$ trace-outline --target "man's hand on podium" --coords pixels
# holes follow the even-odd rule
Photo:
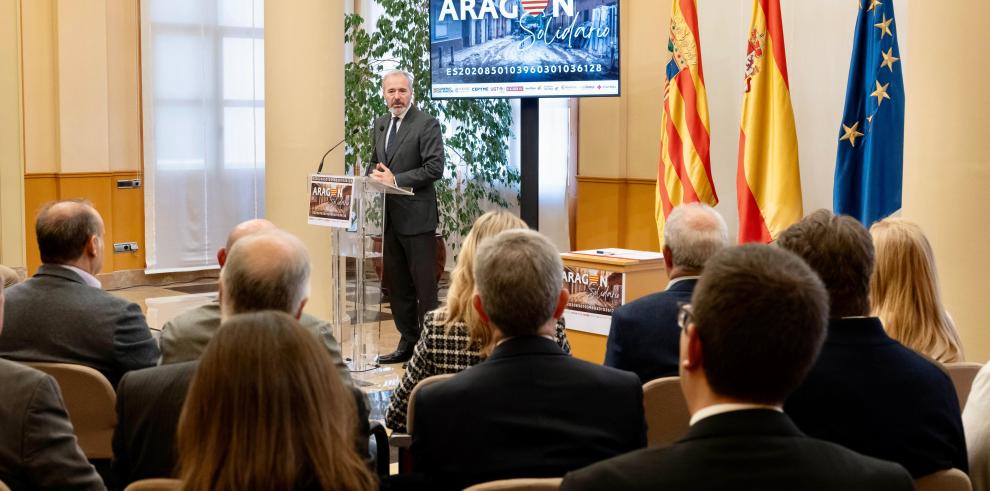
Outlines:
[[[373,179],[384,184],[393,186],[397,186],[395,181],[395,177],[391,171],[382,163],[378,163],[375,169],[372,171],[371,176]]]

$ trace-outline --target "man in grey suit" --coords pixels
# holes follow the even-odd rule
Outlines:
[[[117,391],[117,424],[113,438],[114,455],[113,470],[120,488],[138,479],[172,476],[176,460],[175,449],[175,434],[181,410],[189,385],[199,361],[187,361],[128,373],[121,381]],[[310,267],[308,253],[299,239],[270,225],[256,223],[243,229],[259,227],[265,230],[237,238],[229,251],[224,253],[225,264],[221,274],[221,316],[225,318],[235,314],[268,310],[282,311],[298,318],[308,299]],[[359,440],[356,444],[363,453],[367,451],[368,421],[368,406],[363,392],[352,386],[352,393],[358,406]],[[340,375],[346,383],[352,382],[345,366]]]
[[[409,360],[420,333],[424,313],[437,308],[436,253],[435,235],[438,223],[437,199],[434,184],[442,175],[444,167],[444,150],[440,126],[436,119],[413,106],[413,77],[407,71],[393,70],[383,75],[383,96],[391,113],[375,120],[374,145],[369,167],[371,177],[380,182],[401,187],[413,188],[414,196],[387,195],[383,252],[385,282],[388,286],[391,308],[401,339],[394,352],[380,357],[380,363],[401,363]]]
[[[105,490],[104,484],[92,465],[87,461],[77,443],[74,431],[64,406],[58,386],[52,377],[32,368],[5,360],[0,361],[0,423],[0,480],[14,491],[25,490]],[[0,333],[3,327],[4,285],[0,281]]]
[[[73,200],[50,203],[39,212],[36,222],[37,239],[43,264],[32,278],[7,290],[7,307],[4,319],[6,328],[0,339],[0,356],[13,360],[80,364],[99,370],[115,386],[120,377],[127,371],[155,365],[160,355],[158,345],[152,337],[139,306],[105,292],[96,276],[103,264],[104,226],[99,213],[86,201]]]
[[[163,328],[160,341],[162,356],[161,365],[198,360],[210,340],[221,324],[221,309],[218,297],[209,303],[190,310],[167,322]],[[349,371],[343,360],[338,342],[333,336],[330,324],[313,316],[303,313],[298,317],[301,325],[318,337],[333,359],[344,380],[350,381]],[[264,219],[252,219],[239,224],[229,233],[225,247],[221,248],[217,254],[218,262],[222,269],[226,263],[228,253],[238,240],[252,234],[277,230],[273,223]]]

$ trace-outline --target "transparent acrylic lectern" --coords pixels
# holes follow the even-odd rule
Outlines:
[[[335,337],[343,344],[346,334],[350,335],[350,353],[342,353],[349,361],[349,368],[355,372],[364,371],[377,367],[378,343],[382,314],[382,286],[381,281],[383,252],[382,239],[385,226],[385,198],[387,194],[414,195],[410,190],[383,184],[368,177],[357,176],[353,178],[352,199],[352,225],[348,228],[334,228],[331,278],[333,283],[331,304],[334,314],[333,328]]]

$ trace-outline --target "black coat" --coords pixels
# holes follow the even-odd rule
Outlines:
[[[676,321],[680,304],[689,303],[698,279],[685,279],[672,284],[668,290],[648,295],[620,307],[613,312],[606,350],[604,365],[634,372],[639,376],[642,383],[661,377],[678,376],[680,329]]]
[[[659,489],[682,490],[870,490],[913,490],[913,480],[904,469],[896,464],[864,456],[834,444],[810,438],[802,434],[784,414],[768,409],[736,411],[714,415],[696,422],[683,439],[669,447],[645,449],[601,462],[592,466],[567,474],[561,487],[561,491],[592,490],[650,490]]]
[[[504,478],[561,476],[568,471],[645,446],[645,424],[640,381],[634,374],[582,361],[566,355],[553,340],[537,336],[510,338],[496,347],[489,359],[458,374],[449,380],[428,386],[416,394],[412,448],[415,471],[426,475],[433,483],[430,489],[459,489],[470,484]]]
[[[878,318],[831,319],[826,341],[815,365],[803,383],[786,401],[785,410],[799,428],[809,436],[837,443],[860,453],[901,464],[916,478],[944,469],[954,468],[968,471],[967,452],[958,400],[952,381],[940,366],[887,336]]]

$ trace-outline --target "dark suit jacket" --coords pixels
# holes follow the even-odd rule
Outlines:
[[[633,374],[593,364],[567,356],[553,340],[535,336],[511,338],[496,347],[488,359],[441,383],[428,386],[418,392],[415,404],[412,450],[415,471],[425,474],[433,483],[430,489],[459,489],[470,484],[504,478],[561,476],[568,471],[645,446],[645,424],[640,380]]]
[[[677,323],[678,310],[681,303],[689,303],[697,280],[693,279],[686,279],[677,282],[664,291],[648,295],[620,307],[613,312],[606,350],[604,365],[635,372],[643,383],[656,378],[678,375],[680,329]]]
[[[864,456],[829,442],[809,438],[802,434],[785,415],[772,410],[756,409],[718,414],[698,421],[683,439],[669,447],[644,449],[598,463],[566,475],[560,490],[652,490],[657,489],[688,490],[913,490],[914,485],[910,475],[899,465]]]
[[[175,440],[178,422],[188,389],[199,362],[191,361],[134,371],[124,375],[118,386],[116,403],[117,423],[113,436],[113,449],[114,457],[112,465],[116,484],[121,490],[136,480],[163,477],[173,477],[177,459]]]
[[[59,388],[52,377],[32,368],[5,360],[0,360],[0,447],[0,480],[13,490],[106,490],[104,483],[78,446],[74,431],[66,412]]]
[[[957,396],[950,378],[939,366],[887,336],[878,318],[831,319],[825,344],[814,367],[802,385],[788,399],[785,409],[799,428],[811,437],[831,441],[863,454],[902,464],[915,478],[953,467],[968,471],[967,453]]]
[[[117,485],[122,489],[128,484],[140,479],[173,477],[177,461],[176,446],[176,433],[181,412],[191,381],[199,364],[199,360],[148,368],[127,373],[121,380],[117,390],[117,424],[113,437],[114,460],[112,466]],[[367,455],[370,430],[368,418],[369,409],[366,397],[360,389],[350,386],[358,408],[358,439],[356,445],[361,455]]]
[[[438,224],[437,200],[434,182],[442,176],[445,164],[444,149],[439,123],[434,117],[411,106],[407,112],[396,134],[397,141],[392,153],[387,158],[385,150],[385,141],[392,115],[388,114],[375,120],[374,135],[374,146],[369,168],[383,162],[395,176],[396,186],[413,188],[414,196],[388,195],[386,200],[387,222],[401,235],[414,235],[435,232]]]
[[[80,364],[99,370],[114,386],[124,372],[155,365],[160,355],[157,343],[152,337],[139,306],[88,285],[73,271],[57,265],[46,264],[41,266],[34,277],[7,290],[5,296],[4,328],[0,337],[0,356],[13,360]]]

